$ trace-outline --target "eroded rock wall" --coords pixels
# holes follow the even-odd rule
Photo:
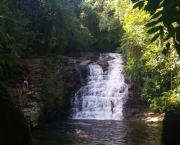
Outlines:
[[[19,71],[14,79],[13,84],[14,82],[14,87],[9,88],[10,93],[12,94],[14,99],[22,111],[24,115],[28,121],[30,126],[34,127],[38,126],[40,120],[44,119],[48,116],[49,117],[54,117],[58,112],[58,116],[67,117],[69,114],[69,109],[70,105],[69,100],[70,98],[86,81],[88,70],[88,64],[93,63],[97,61],[99,57],[97,53],[80,53],[77,57],[73,57],[59,56],[57,60],[59,63],[55,66],[55,70],[54,77],[56,79],[57,83],[54,89],[56,90],[55,93],[59,93],[61,98],[56,98],[58,97],[52,99],[51,95],[43,95],[42,91],[46,91],[48,88],[44,88],[43,81],[45,79],[48,77],[48,71],[50,71],[47,65],[44,64],[43,59],[28,59],[19,61],[18,64],[22,71]],[[23,83],[23,76],[24,74],[28,75],[29,79],[28,92],[25,94],[14,95],[14,92],[16,83],[21,84]],[[48,101],[47,104],[43,100]],[[48,100],[47,98],[48,97],[52,100]],[[58,101],[62,101],[59,104]],[[46,107],[46,110],[42,109]],[[102,66],[104,64],[101,62]],[[53,86],[49,86],[49,89],[51,87]],[[60,107],[57,105],[62,105]]]

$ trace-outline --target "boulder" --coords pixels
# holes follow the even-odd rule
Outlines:
[[[103,71],[107,71],[108,69],[109,63],[106,61],[100,61],[96,63],[101,66],[103,70]]]
[[[78,64],[84,66],[89,64],[91,61],[92,60],[85,60],[80,63]]]

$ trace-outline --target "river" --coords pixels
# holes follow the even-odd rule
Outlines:
[[[40,127],[32,132],[37,142],[37,145],[103,145],[159,145],[161,140],[161,130],[162,128],[160,123],[146,123],[139,121],[132,121],[124,120],[122,111],[123,109],[123,105],[125,102],[128,95],[128,86],[125,82],[125,79],[123,71],[123,62],[120,54],[114,53],[108,53],[104,54],[100,54],[99,61],[100,62],[107,60],[109,65],[108,70],[104,71],[98,63],[94,63],[89,65],[89,72],[88,76],[87,81],[71,98],[71,106],[70,115],[68,120],[63,122],[61,121],[51,123]],[[77,65],[75,65],[76,69],[81,77],[81,75]],[[80,128],[83,132],[79,134],[77,132]],[[114,104],[114,108],[111,107],[111,100]],[[102,123],[105,123],[105,126],[102,126]],[[90,136],[86,137],[88,133]]]

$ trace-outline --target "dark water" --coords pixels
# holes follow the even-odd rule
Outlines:
[[[37,145],[160,145],[161,137],[161,131],[162,127],[160,123],[147,123],[131,121],[123,121],[105,120],[107,121],[99,120],[101,121],[95,120],[69,120],[65,122],[59,122],[48,124],[39,128],[38,129],[33,131],[33,135],[37,141]],[[75,132],[79,129],[80,129],[84,132],[82,134],[78,134]],[[104,122],[105,122],[105,126],[100,125]],[[90,133],[90,137],[85,136]]]

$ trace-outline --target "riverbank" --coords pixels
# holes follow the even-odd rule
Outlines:
[[[128,90],[129,90],[128,95],[125,102],[123,106],[123,115],[125,120],[137,121],[141,121],[149,123],[150,122],[162,122],[162,121],[164,117],[165,113],[163,113],[161,114],[156,112],[156,111],[149,107],[149,106],[146,101],[143,100],[140,95],[141,95],[138,90],[134,83],[130,83],[130,82],[126,80],[129,87]]]

